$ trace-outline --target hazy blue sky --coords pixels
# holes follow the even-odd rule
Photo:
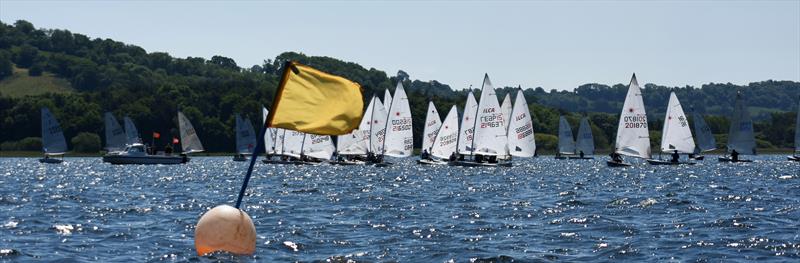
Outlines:
[[[694,85],[711,82],[729,82],[741,84],[769,79],[800,81],[800,1],[597,1],[466,2],[446,1],[381,2],[317,1],[310,2],[208,1],[175,1],[171,2],[139,1],[75,1],[0,1],[0,20],[9,24],[18,19],[28,20],[38,27],[66,29],[92,37],[109,38],[144,47],[148,52],[163,51],[178,57],[196,56],[209,58],[217,54],[233,58],[241,66],[248,67],[274,57],[284,51],[298,51],[309,55],[333,57],[386,71],[390,76],[403,69],[416,79],[427,80],[436,79],[457,89],[480,84],[485,71],[496,86],[513,85],[570,90],[583,83],[627,83],[631,73],[636,72],[641,83],[654,83],[673,86]]]

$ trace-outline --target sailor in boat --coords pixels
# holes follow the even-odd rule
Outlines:
[[[167,144],[165,147],[165,148],[164,152],[166,156],[171,156],[171,155],[173,151],[173,148],[169,145],[171,144]]]
[[[581,159],[584,158],[584,153],[581,149],[581,151],[579,151],[579,156]]]
[[[557,158],[561,157],[561,154],[558,150],[555,155],[556,159]]]
[[[477,154],[475,156],[475,162],[478,163],[483,163],[483,159],[484,159],[483,155]]]
[[[739,153],[734,149],[733,151],[732,149],[731,155],[730,153],[731,157],[731,158],[733,162],[738,162],[739,160],[738,155],[739,157]]]
[[[430,156],[429,151],[428,153],[427,149],[423,149],[422,154],[421,152],[420,158],[424,160],[432,160],[432,158]]]
[[[455,152],[451,153],[451,154],[449,158],[449,161],[453,162],[457,160],[458,157],[457,156]]]
[[[679,161],[679,154],[677,150],[676,150],[672,153],[671,158],[672,156],[671,162],[674,163],[678,163]]]
[[[497,156],[488,156],[487,159],[488,159],[488,163],[497,163]]]
[[[615,152],[612,152],[612,153],[608,155],[611,157],[612,162],[621,163],[623,162],[621,155]]]

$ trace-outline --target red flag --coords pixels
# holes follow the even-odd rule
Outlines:
[[[156,132],[153,132],[153,138],[155,139],[159,139],[160,137],[160,133]]]
[[[173,136],[172,143],[174,144],[178,144],[180,142],[178,138],[174,138]]]

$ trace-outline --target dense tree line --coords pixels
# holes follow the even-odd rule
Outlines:
[[[365,103],[374,95],[382,98],[385,91],[394,91],[397,82],[402,82],[409,96],[413,119],[415,143],[419,147],[428,100],[434,102],[443,119],[452,105],[463,106],[468,90],[454,90],[448,85],[434,81],[414,80],[403,70],[391,77],[382,71],[328,57],[315,57],[289,51],[250,67],[241,67],[231,58],[216,55],[209,59],[196,57],[176,58],[164,52],[146,52],[143,48],[109,39],[94,38],[60,29],[37,29],[28,21],[17,21],[11,25],[0,22],[0,80],[11,75],[13,67],[26,68],[32,76],[48,72],[68,80],[76,92],[69,94],[48,94],[16,98],[0,95],[0,142],[20,141],[20,145],[31,145],[32,140],[26,137],[38,137],[40,132],[39,108],[46,106],[58,117],[69,143],[80,133],[85,132],[77,141],[93,141],[90,134],[103,135],[103,112],[110,111],[119,117],[128,115],[135,121],[144,140],[150,142],[152,132],[162,133],[162,145],[178,134],[176,112],[180,110],[192,121],[206,149],[213,152],[233,151],[234,145],[234,113],[243,113],[257,124],[261,122],[261,106],[269,107],[286,61],[295,60],[330,73],[344,76],[363,85]],[[700,88],[671,88],[647,84],[643,92],[650,117],[652,136],[656,146],[669,92],[674,89],[685,105],[693,105],[701,112],[708,114],[706,118],[713,131],[723,137],[727,130],[727,115],[731,110],[735,93],[740,91],[747,96],[749,105],[766,109],[756,113],[760,118],[756,126],[760,147],[786,147],[792,143],[794,129],[793,120],[797,105],[796,99],[800,94],[800,83],[765,81],[742,86],[727,84],[708,84]],[[566,115],[576,131],[580,116],[589,116],[598,149],[609,149],[616,131],[617,116],[627,89],[626,85],[618,84],[611,87],[599,84],[585,84],[572,91],[545,91],[541,88],[523,90],[533,116],[538,144],[547,150],[554,148],[554,137],[547,134],[557,134],[559,115]],[[511,91],[514,97],[518,88],[506,87],[497,89],[500,99]],[[475,95],[479,97],[479,89],[474,89]]]

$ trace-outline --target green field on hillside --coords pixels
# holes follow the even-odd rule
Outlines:
[[[69,81],[57,77],[51,73],[46,72],[39,76],[28,76],[28,69],[18,68],[14,67],[14,71],[13,76],[3,79],[0,83],[0,93],[4,96],[15,97],[32,96],[50,93],[56,93],[60,94],[71,93],[74,91],[71,87]]]

